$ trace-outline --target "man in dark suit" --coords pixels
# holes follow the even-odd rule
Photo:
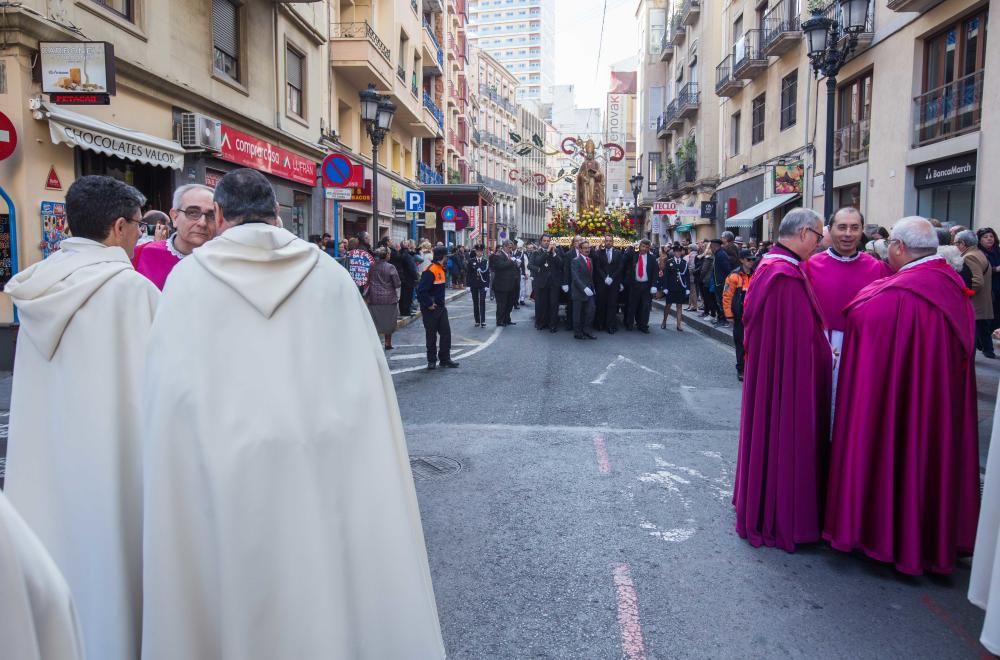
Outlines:
[[[399,316],[404,317],[412,316],[412,307],[414,292],[418,279],[418,272],[412,257],[408,249],[407,241],[401,241],[398,250],[393,249],[391,255],[390,262],[396,269],[399,275],[400,283]]]
[[[535,327],[540,330],[547,328],[553,333],[558,332],[559,308],[559,297],[562,278],[563,262],[563,256],[558,248],[553,244],[550,236],[546,234],[541,237],[540,244],[540,249],[534,252],[529,267],[533,277],[533,289],[535,293]]]
[[[580,236],[575,236],[572,240],[569,250],[564,253],[563,264],[562,291],[567,294],[566,315],[566,323],[567,329],[573,329],[573,317],[572,313],[573,303],[572,296],[570,295],[571,277],[571,269],[573,261],[579,256],[579,252],[578,248],[580,241]]]
[[[573,313],[574,335],[575,339],[597,339],[585,329],[593,322],[595,311],[594,266],[590,256],[589,241],[584,239],[580,241],[579,254],[571,264],[571,296],[573,303]]]
[[[596,310],[594,326],[596,330],[605,330],[610,334],[614,334],[617,330],[617,313],[619,293],[622,283],[624,256],[621,251],[613,247],[613,238],[609,235],[604,238],[604,246],[594,251],[595,280],[596,292]]]
[[[512,257],[513,241],[505,240],[500,251],[492,255],[489,261],[490,268],[494,275],[493,288],[496,301],[496,326],[504,326],[517,324],[511,320],[510,313],[514,306],[515,298],[519,289],[519,267]]]
[[[714,260],[711,284],[715,297],[716,308],[721,311],[721,301],[726,279],[733,269],[728,254],[723,245],[722,241],[718,239],[712,239],[710,248],[714,254]],[[720,327],[727,327],[730,325],[726,318],[725,313],[719,313],[713,325]]]
[[[655,257],[649,253],[651,242],[647,239],[643,239],[639,245],[639,249],[625,272],[625,278],[628,282],[629,300],[624,322],[626,330],[632,330],[633,325],[645,334],[649,333],[648,325],[651,308],[652,297],[656,292],[655,284],[658,278],[658,266]]]

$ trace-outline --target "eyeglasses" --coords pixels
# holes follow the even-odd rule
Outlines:
[[[140,233],[147,233],[149,224],[141,218],[135,219],[123,218],[129,223],[137,224]]]
[[[204,211],[201,208],[192,206],[185,209],[175,209],[178,213],[182,213],[184,215],[190,220],[195,222],[199,221],[204,216],[207,222],[214,222],[215,218],[214,210]]]
[[[824,234],[813,229],[808,227],[806,227],[807,231],[808,231],[817,236],[820,240],[821,242],[824,238]]]

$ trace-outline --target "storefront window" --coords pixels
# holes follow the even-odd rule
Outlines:
[[[292,206],[280,205],[279,212],[284,228],[301,238],[305,238],[309,231],[309,220],[311,199],[310,195],[293,190],[293,199]]]
[[[973,227],[973,214],[975,191],[975,181],[971,180],[919,189],[917,214],[926,217],[938,219],[944,223],[961,225],[967,227]]]
[[[146,210],[160,210],[168,213],[172,202],[172,183],[169,169],[134,162],[89,151],[76,149],[80,175],[103,175],[117,179],[135,187],[147,198]]]

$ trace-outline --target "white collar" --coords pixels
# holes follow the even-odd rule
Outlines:
[[[862,252],[858,251],[851,257],[844,257],[838,253],[831,247],[826,250],[826,253],[831,257],[838,261],[846,263],[855,261],[860,258]]]
[[[800,262],[794,258],[790,256],[782,254],[771,253],[769,252],[761,258],[765,260],[770,259],[780,259],[785,261],[799,268]]]
[[[899,272],[913,268],[917,266],[934,260],[943,259],[940,255],[932,255],[907,263],[899,269]]]
[[[166,246],[169,252],[178,259],[182,259],[189,255],[180,252],[174,245],[174,240],[177,235],[175,231],[166,241]]]

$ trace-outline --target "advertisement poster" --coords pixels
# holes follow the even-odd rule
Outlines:
[[[42,92],[48,94],[71,93],[114,94],[114,73],[110,64],[114,61],[113,46],[103,42],[40,42],[39,53],[42,78]]]
[[[10,219],[9,214],[0,214],[0,288],[6,285],[13,275],[12,268],[11,243],[10,238]]]
[[[70,235],[66,219],[65,203],[42,201],[41,206],[42,232],[42,243],[43,259],[60,249],[61,242]]]
[[[793,193],[802,194],[802,181],[804,174],[804,166],[802,160],[797,162],[781,165],[776,165],[774,169],[774,194],[789,194]]]

